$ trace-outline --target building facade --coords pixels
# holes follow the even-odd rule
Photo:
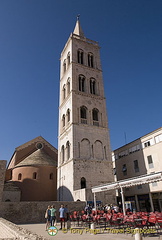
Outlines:
[[[86,38],[81,28],[79,20],[77,20],[74,31],[70,36],[61,54],[60,65],[60,92],[59,115],[58,170],[58,200],[72,201],[81,200],[93,200],[93,196],[91,191],[91,187],[102,183],[110,182],[113,180],[111,154],[110,147],[108,125],[106,110],[106,103],[105,99],[101,65],[99,52],[100,48],[97,42],[91,40]],[[109,193],[105,193],[101,196],[98,196],[98,200],[113,202],[114,200],[114,195]]]
[[[115,150],[114,149],[113,156],[114,172],[115,180],[119,181],[124,179],[141,176],[142,175],[159,172],[162,171],[162,128],[160,128],[138,139]],[[158,182],[154,182],[149,184],[144,184],[132,187],[126,188],[124,189],[125,201],[135,201],[137,210],[146,211],[162,211],[162,181]],[[120,201],[120,193],[118,193],[118,201]]]

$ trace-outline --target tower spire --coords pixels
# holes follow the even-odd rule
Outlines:
[[[77,17],[77,19],[75,27],[73,33],[82,37],[84,37],[84,34],[80,24],[79,17],[80,19],[80,14],[78,14]]]

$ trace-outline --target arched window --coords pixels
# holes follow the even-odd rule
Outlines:
[[[78,49],[77,56],[78,63],[83,64],[83,59],[84,53],[82,49]]]
[[[80,113],[81,123],[86,124],[87,124],[87,110],[85,106],[82,106],[80,109]]]
[[[96,82],[94,78],[91,78],[90,81],[90,93],[92,94],[96,94]]]
[[[61,149],[61,157],[62,163],[64,163],[65,157],[65,153],[64,144]]]
[[[66,69],[66,58],[63,63],[63,70],[65,73]]]
[[[33,174],[33,179],[36,179],[37,177],[37,173],[35,171]]]
[[[81,183],[80,181],[81,185],[81,189],[86,188],[86,180],[83,176],[81,179]]]
[[[50,173],[49,179],[52,180],[53,180],[53,173]]]
[[[70,52],[68,52],[67,59],[67,63],[69,66],[70,62]]]
[[[67,113],[67,120],[69,123],[70,119],[70,110],[68,108]]]
[[[93,68],[94,66],[94,61],[93,54],[92,53],[88,53],[88,66]]]
[[[70,92],[70,78],[68,78],[67,83],[67,94],[71,93]]]
[[[70,157],[70,145],[69,140],[66,144],[67,156],[67,161]]]
[[[22,178],[22,174],[20,172],[18,175],[18,180],[21,180]]]
[[[93,109],[92,112],[93,125],[98,126],[99,126],[99,118],[98,117],[99,113],[98,109]]]
[[[65,127],[65,113],[62,118],[62,126]]]
[[[85,77],[83,75],[79,75],[79,91],[85,92]]]
[[[63,101],[66,97],[66,88],[64,83],[63,90]]]

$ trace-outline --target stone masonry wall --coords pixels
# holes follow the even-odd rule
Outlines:
[[[59,210],[61,204],[68,205],[68,209],[70,212],[76,210],[82,210],[85,208],[86,202],[83,202],[80,201],[76,202],[1,202],[0,207],[0,217],[12,222],[16,224],[21,223],[44,223],[45,221],[45,217],[44,219],[46,209],[48,205],[55,205],[55,206],[57,210],[57,219],[59,219],[59,214],[58,210]]]
[[[0,160],[0,203],[2,201],[3,189],[4,187],[5,173],[7,161],[5,160]]]

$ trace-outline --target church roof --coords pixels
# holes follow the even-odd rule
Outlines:
[[[16,167],[26,166],[41,165],[56,166],[56,162],[42,149],[39,149],[27,157],[22,161],[15,166]]]
[[[78,18],[75,26],[74,31],[73,33],[82,37],[84,37],[84,34],[80,24],[79,18]]]
[[[18,165],[21,161],[25,160],[28,156],[32,156],[30,155],[38,150],[38,149],[43,148],[43,150],[47,155],[51,157],[55,163],[56,165],[57,163],[57,159],[58,155],[57,152],[58,152],[56,148],[54,147],[41,136],[37,137],[16,148],[15,151],[12,156],[8,165],[7,169],[11,169]],[[43,147],[39,147],[39,145],[41,146]]]

